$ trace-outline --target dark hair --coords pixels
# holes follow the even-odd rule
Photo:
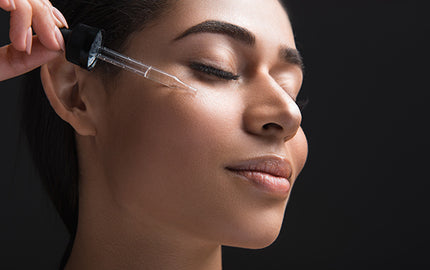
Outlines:
[[[21,124],[28,141],[30,151],[35,165],[48,194],[70,234],[70,240],[62,259],[60,269],[64,267],[70,254],[77,228],[78,210],[78,184],[79,170],[74,129],[57,115],[51,106],[46,96],[40,80],[40,67],[27,74],[25,80],[25,84],[22,95],[22,107]],[[53,5],[63,13],[67,20],[70,28],[77,24],[82,23],[105,30],[105,46],[121,51],[125,45],[128,37],[133,33],[143,29],[148,23],[157,18],[171,6],[172,0],[52,0]],[[106,65],[98,65],[94,71],[105,69],[101,74],[112,73],[119,71]]]

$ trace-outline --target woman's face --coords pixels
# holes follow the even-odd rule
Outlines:
[[[306,138],[300,126],[301,114],[294,101],[302,84],[302,71],[293,54],[295,46],[292,30],[287,15],[277,0],[184,0],[176,2],[168,13],[130,39],[124,54],[175,75],[198,90],[195,94],[161,85],[129,72],[123,71],[103,102],[98,103],[97,135],[95,139],[97,155],[102,165],[105,180],[116,206],[135,220],[146,234],[151,227],[167,229],[211,243],[249,248],[261,248],[273,243],[280,230],[286,205],[294,182],[305,163],[307,152]],[[253,181],[270,180],[282,183],[273,190]],[[275,174],[284,174],[289,177],[290,188],[279,178]],[[186,30],[207,21],[222,22],[203,25],[182,35]],[[292,172],[289,176],[288,163]]]

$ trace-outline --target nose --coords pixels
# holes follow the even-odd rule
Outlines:
[[[245,131],[250,134],[263,138],[287,141],[295,136],[300,126],[302,118],[300,110],[293,99],[269,76],[270,78],[259,79],[259,82],[255,81],[246,92],[248,93],[247,103],[243,115],[243,123]]]

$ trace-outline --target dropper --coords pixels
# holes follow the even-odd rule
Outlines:
[[[103,46],[103,30],[82,24],[77,24],[72,30],[64,28],[60,29],[65,41],[66,49],[65,51],[67,60],[85,69],[90,70],[94,68],[98,59],[126,70],[133,72],[146,78],[164,85],[171,88],[181,88],[195,93],[197,90],[183,82],[178,78],[165,72],[151,66],[146,65],[140,62]]]

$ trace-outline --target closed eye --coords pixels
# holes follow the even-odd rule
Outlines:
[[[238,80],[240,76],[227,71],[226,71],[210,66],[201,63],[195,62],[189,63],[191,68],[197,71],[205,73],[209,75],[213,76],[226,80]]]

